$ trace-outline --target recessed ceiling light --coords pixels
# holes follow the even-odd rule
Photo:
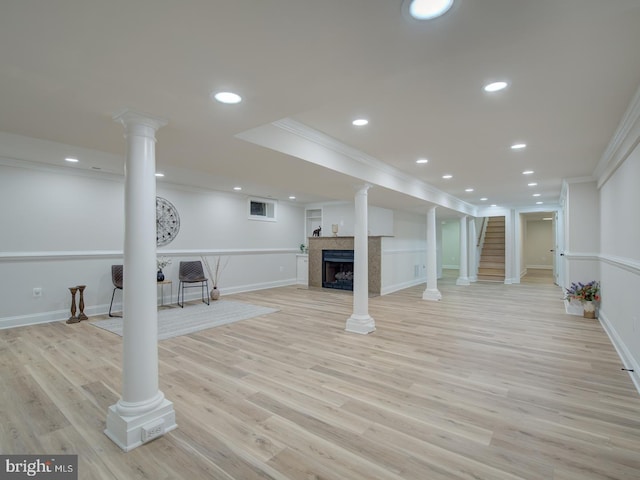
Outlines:
[[[79,161],[78,159],[70,157],[66,157],[68,158],[65,158],[65,161],[72,163],[78,163]]]
[[[467,188],[466,187],[465,192],[472,192],[475,190],[472,188]]]
[[[524,175],[529,175],[534,173],[534,171],[530,170],[526,170],[521,173]]]
[[[164,173],[160,172],[155,173],[155,176],[158,177],[163,177],[165,176]]]
[[[535,193],[531,196],[536,197],[538,197],[542,195],[539,193]]]
[[[489,206],[493,207],[497,207],[497,205],[496,204],[492,204]]]
[[[480,201],[487,201],[488,199],[487,197],[484,197],[480,198]]]
[[[495,82],[485,85],[484,89],[486,92],[490,92],[490,93],[499,91],[505,89],[508,85],[506,82],[502,81],[497,81],[499,82]]]
[[[444,179],[451,179],[453,176],[449,174],[446,174],[441,177]]]
[[[420,164],[424,164],[428,163],[428,159],[422,158],[415,161],[417,162],[415,163]]]
[[[533,187],[533,186],[537,186],[539,184],[536,182],[535,182],[528,183],[528,186]]]
[[[363,118],[360,118],[355,120],[351,123],[355,126],[364,126],[368,124],[369,122],[368,120]]]
[[[241,191],[242,189],[243,188],[239,186],[235,186],[234,188],[233,186],[233,190],[237,191]]]
[[[514,150],[518,150],[526,148],[526,144],[524,143],[518,143],[516,144],[512,144],[510,148]]]
[[[296,197],[292,195],[288,197],[290,200],[295,200],[296,198]]]
[[[213,98],[217,101],[221,103],[230,104],[236,104],[241,102],[242,100],[241,96],[235,93],[231,92],[218,92],[213,94]]]
[[[453,3],[453,0],[411,0],[409,4],[409,12],[412,17],[418,20],[427,20],[439,17],[448,11],[451,7]]]
[[[544,203],[542,201],[538,201],[537,200],[536,205],[540,205]]]

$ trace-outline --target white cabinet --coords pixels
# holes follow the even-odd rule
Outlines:
[[[297,277],[297,284],[308,285],[308,255],[302,254],[297,254],[297,263],[296,267]]]

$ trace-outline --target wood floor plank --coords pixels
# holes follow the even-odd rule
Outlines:
[[[159,385],[176,410],[178,429],[125,454],[103,434],[107,408],[121,398],[122,338],[84,322],[68,325],[63,322],[0,330],[0,451],[4,454],[77,453],[81,479],[152,479],[415,480],[636,480],[640,478],[640,397],[599,321],[565,314],[561,289],[541,272],[519,285],[477,282],[469,286],[455,286],[456,272],[448,272],[438,285],[444,297],[439,303],[421,300],[424,285],[369,299],[369,310],[376,323],[376,332],[364,336],[344,332],[354,304],[352,294],[293,286],[237,294],[228,297],[279,309],[271,314],[159,342]]]

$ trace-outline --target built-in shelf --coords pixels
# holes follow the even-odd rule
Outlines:
[[[322,226],[322,209],[318,208],[319,209],[305,209],[305,216],[306,220],[305,225],[305,237],[309,237],[312,236],[312,232],[318,228]]]

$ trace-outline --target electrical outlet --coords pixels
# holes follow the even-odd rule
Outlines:
[[[165,425],[164,418],[155,422],[146,425],[142,427],[142,432],[141,436],[142,443],[147,442],[164,434],[164,423]]]
[[[42,295],[42,288],[40,287],[35,287],[37,288],[33,288],[33,297],[41,297]]]

